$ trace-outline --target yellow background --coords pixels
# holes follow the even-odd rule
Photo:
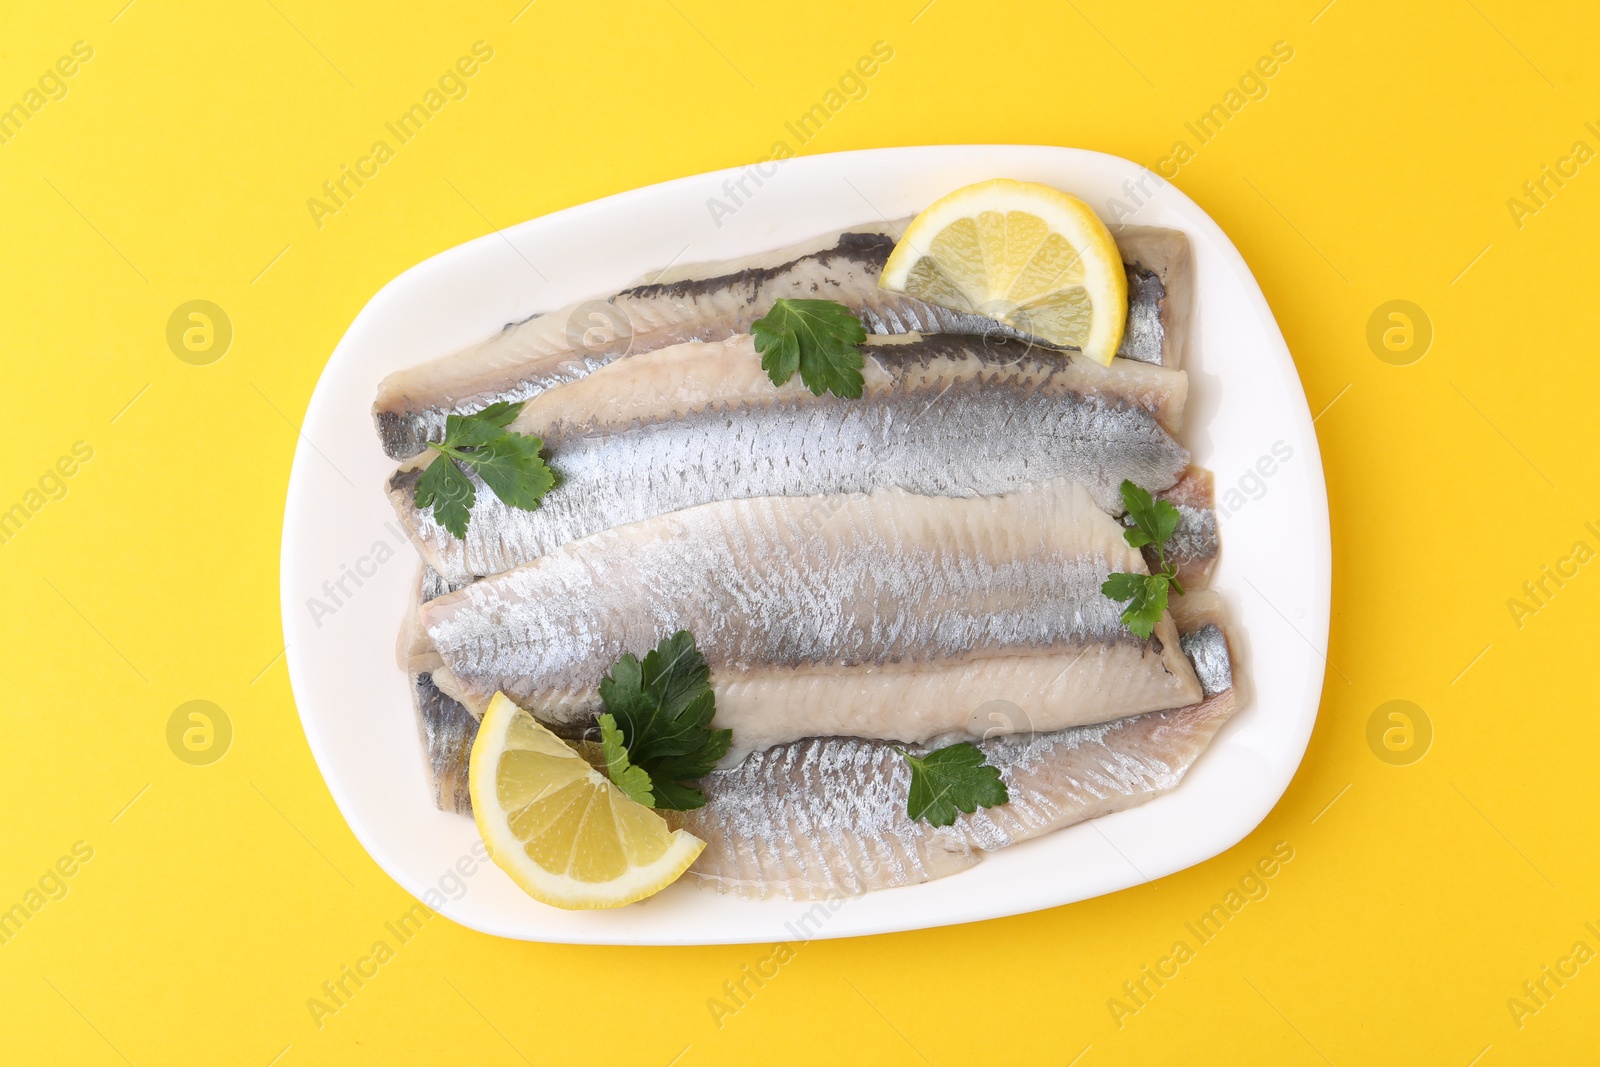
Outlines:
[[[0,42],[0,104],[10,105],[79,39],[95,54],[0,152],[0,344],[7,451],[0,465],[0,507],[10,507],[78,440],[95,454],[0,552],[9,666],[0,750],[0,908],[17,901],[79,840],[95,854],[0,952],[0,1061],[99,1064],[569,1063],[924,1062],[1157,1062],[1530,1064],[1592,1061],[1600,966],[1592,961],[1519,1027],[1506,1002],[1600,927],[1593,624],[1600,568],[1587,566],[1519,627],[1506,603],[1596,526],[1594,236],[1600,223],[1600,164],[1591,163],[1518,227],[1506,202],[1599,124],[1592,7],[1479,1],[1202,4],[943,0],[767,6],[711,0],[328,5],[300,0],[147,0],[33,5],[6,0]],[[896,56],[804,151],[934,143],[1007,142],[1088,146],[1152,165],[1280,39],[1295,57],[1174,179],[1228,231],[1258,276],[1299,366],[1324,450],[1336,552],[1330,663],[1320,718],[1302,769],[1267,822],[1229,853],[1163,881],[1074,906],[980,925],[802,946],[745,1008],[716,1026],[706,1003],[769,948],[568,948],[498,941],[435,919],[320,1029],[305,1004],[414,903],[369,860],[343,823],[306,749],[283,666],[277,582],[281,511],[297,426],[324,361],[364,301],[404,267],[486,231],[614,192],[756,159],[880,38]],[[480,38],[496,50],[469,87],[321,230],[304,204]],[[1281,840],[1295,855],[1227,928],[1119,1028],[1108,1005]],[[217,702],[234,723],[232,750],[211,767],[180,763],[164,739],[169,714],[191,698]],[[190,299],[214,300],[234,323],[232,350],[209,367],[179,362],[164,339],[169,314]],[[1393,367],[1368,349],[1368,316],[1396,297],[1425,308],[1437,336],[1421,362]],[[1372,711],[1393,698],[1415,702],[1434,725],[1431,751],[1408,767],[1383,763],[1366,741]]]

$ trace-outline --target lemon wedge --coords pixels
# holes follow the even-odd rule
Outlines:
[[[683,830],[671,830],[658,813],[628,797],[582,757],[505,696],[496,693],[483,718],[469,758],[469,787],[476,824],[491,859],[531,896],[546,904],[573,910],[617,907],[651,896],[676,880],[697,858],[706,843]]]
[[[1057,346],[1076,348],[1103,365],[1109,365],[1121,341],[1127,314],[1127,281],[1121,256],[1107,227],[1082,200],[1046,185],[998,178],[961,188],[934,203],[914,219],[885,264],[879,287],[944,307],[990,317]]]

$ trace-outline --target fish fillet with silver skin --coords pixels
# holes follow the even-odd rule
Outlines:
[[[936,335],[878,339],[864,347],[864,393],[858,400],[812,394],[797,377],[774,387],[748,334],[720,342],[685,344],[627,358],[530,400],[510,428],[541,438],[560,483],[533,512],[505,505],[469,470],[477,492],[465,538],[460,540],[414,504],[422,467],[439,460],[431,453],[402,465],[386,486],[400,521],[427,562],[452,582],[509,570],[588,534],[716,500],[858,492],[893,486],[924,495],[963,497],[1003,494],[1049,478],[1077,480],[1108,513],[1121,512],[1120,484],[1125,478],[1153,491],[1165,490],[1183,475],[1190,455],[1171,435],[1180,428],[1187,391],[1186,373],[1123,360],[1109,369],[1074,353],[1043,350],[1016,341]]]
[[[429,638],[418,628],[417,617],[421,604],[451,592],[457,588],[424,564],[413,585],[411,603],[397,643],[397,660],[410,679],[413,703],[432,798],[441,811],[470,813],[468,769],[471,746],[477,734],[478,720],[463,706],[433,685],[431,670],[440,664]]]
[[[441,439],[447,415],[472,413],[498,401],[523,401],[561,383],[577,380],[620,357],[690,341],[716,341],[744,332],[780,298],[832,299],[851,309],[871,334],[943,333],[1020,338],[1026,336],[987,317],[943,308],[878,289],[878,277],[908,219],[837,230],[800,244],[737,260],[683,266],[609,297],[585,301],[506,326],[498,335],[459,352],[390,374],[380,383],[373,413],[381,444],[390,457],[403,460],[422,451],[427,441]],[[1177,368],[1182,357],[1192,273],[1187,237],[1176,231],[1125,226],[1117,235],[1129,280],[1129,316],[1119,356]]]
[[[1237,707],[1234,672],[1218,600],[1211,593],[1186,596],[1173,610],[1182,634],[1182,647],[1197,669],[1204,696],[1189,706],[1063,730],[1011,732],[977,741],[988,764],[998,768],[1010,794],[1007,804],[958,815],[953,826],[937,827],[909,818],[906,808],[911,772],[894,743],[850,737],[809,738],[754,754],[732,769],[714,771],[698,783],[709,799],[705,807],[667,817],[708,844],[686,875],[702,888],[756,898],[783,896],[799,899],[845,896],[928,881],[973,867],[986,853],[1151,800],[1175,788]]]
[[[1200,686],[1165,615],[1149,640],[1136,638],[1119,619],[1121,607],[1099,591],[1109,571],[1146,572],[1144,557],[1124,542],[1121,526],[1077,483],[1057,479],[1004,496],[958,499],[921,496],[890,488],[868,494],[719,501],[596,534],[421,606],[419,623],[443,664],[431,674],[433,684],[479,716],[498,690],[549,724],[585,726],[599,713],[598,683],[623,654],[643,652],[677,629],[692,632],[711,669],[719,726],[734,730],[728,765],[752,750],[815,735],[850,735],[912,742],[983,734],[971,711],[986,700],[1004,698],[1022,707],[1039,729],[1057,729],[1195,702]]]
[[[399,645],[398,663],[409,675],[428,772],[429,786],[437,806],[446,811],[470,813],[466,772],[467,760],[478,722],[465,707],[434,685],[431,672],[444,664],[418,621],[418,610],[423,603],[455,591],[469,583],[450,583],[424,563],[420,570]],[[1173,488],[1160,495],[1180,508],[1180,524],[1168,546],[1167,558],[1176,565],[1178,577],[1191,596],[1206,586],[1217,560],[1220,546],[1212,497],[1211,472],[1191,467]],[[985,711],[982,704],[973,714],[986,730],[1008,722],[1009,705],[997,705]],[[1154,563],[1154,551],[1143,551],[1148,565]],[[1189,649],[1187,635],[1182,642]]]

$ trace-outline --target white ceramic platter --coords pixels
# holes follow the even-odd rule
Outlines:
[[[739,943],[860,935],[974,921],[1067,904],[1176,872],[1229,848],[1261,822],[1286,788],[1306,748],[1319,703],[1329,622],[1331,555],[1326,495],[1316,438],[1296,369],[1260,289],[1230,240],[1192,200],[1134,162],[1088,151],[1037,146],[942,146],[849,152],[690,177],[580,205],[444,251],[393,280],[366,305],[336,348],[311,398],[289,485],[282,552],[281,594],[288,667],[306,737],[334,798],[363,847],[400,885],[456,922],[493,934],[542,941],[621,944]],[[482,856],[473,821],[434,809],[406,677],[397,667],[393,648],[417,565],[380,488],[393,465],[379,449],[370,414],[376,384],[387,373],[488,337],[510,321],[608,292],[669,264],[729,258],[776,248],[837,227],[913,214],[957,186],[1001,176],[1046,183],[1081,196],[1110,223],[1181,228],[1193,241],[1197,277],[1195,330],[1186,365],[1191,380],[1185,444],[1217,477],[1223,552],[1214,580],[1233,625],[1243,705],[1176,791],[1154,802],[988,855],[973,869],[929,883],[827,902],[745,901],[678,884],[641,904],[606,912],[568,913],[533,901]]]

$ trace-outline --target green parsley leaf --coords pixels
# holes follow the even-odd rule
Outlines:
[[[863,390],[863,356],[859,347],[867,337],[860,320],[847,308],[832,300],[779,298],[766,316],[752,323],[751,331],[757,351],[763,354],[762,365],[775,385],[783,385],[798,371],[805,385],[817,396],[827,391],[844,398],[860,398]]]
[[[1109,575],[1101,588],[1103,594],[1116,601],[1127,601],[1142,593],[1146,587],[1146,575],[1121,572],[1116,572]]]
[[[716,710],[709,669],[688,631],[680,631],[664,639],[640,661],[632,653],[623,655],[598,687],[607,712],[620,729],[628,763],[648,775],[655,808],[685,811],[705,805],[704,793],[687,783],[706,775],[729,749],[732,731],[709,728]],[[626,789],[613,772],[612,779]]]
[[[650,775],[641,768],[630,764],[622,733],[613,716],[607,712],[599,717],[603,753],[609,777],[624,793],[637,802],[651,807],[655,806]]]
[[[1152,544],[1163,546],[1175,530],[1180,520],[1180,514],[1175,506],[1164,500],[1152,500],[1151,494],[1128,480],[1123,480],[1121,487],[1121,493],[1129,516],[1134,523],[1134,529],[1124,534],[1125,538],[1131,546],[1136,547]]]
[[[1168,605],[1169,589],[1181,594],[1185,591],[1176,579],[1176,567],[1168,562],[1165,555],[1166,543],[1175,531],[1181,518],[1179,511],[1169,501],[1152,499],[1151,494],[1128,480],[1121,482],[1121,494],[1132,526],[1124,531],[1124,538],[1129,545],[1136,548],[1155,545],[1159,569],[1148,575],[1119,572],[1110,574],[1101,587],[1102,594],[1115,601],[1129,603],[1119,618],[1138,637],[1148,640]]]
[[[554,475],[539,455],[543,445],[541,439],[513,432],[502,432],[501,436],[488,441],[480,450],[464,454],[460,458],[471,465],[492,491],[506,504],[524,510],[537,510],[543,496],[554,484]]]
[[[494,422],[480,419],[475,416],[448,415],[446,421],[446,433],[442,445],[449,448],[470,448],[479,447],[502,435],[504,429]]]
[[[971,743],[960,742],[917,758],[900,749],[911,768],[911,780],[906,813],[912,820],[923,819],[935,827],[953,825],[958,811],[970,814],[980,807],[990,807],[1009,802],[1009,792],[1001,777],[999,769],[987,764],[981,750]]]
[[[660,810],[686,811],[702,807],[707,803],[704,793],[697,787],[683,783],[664,780],[653,785],[656,798],[655,807]]]
[[[458,539],[464,538],[475,497],[475,489],[470,479],[446,456],[440,454],[424,470],[416,485],[415,502],[419,509],[433,508],[433,518]]]
[[[499,401],[473,414],[471,418],[505,428],[519,415],[526,402]]]
[[[1119,618],[1141,639],[1149,639],[1166,608],[1168,600],[1168,578],[1164,575],[1139,575],[1117,574],[1110,578],[1130,578],[1138,580],[1132,584],[1131,601]],[[1130,599],[1130,595],[1121,595],[1108,591],[1112,580],[1108,579],[1101,591],[1113,599],[1118,601]]]
[[[464,538],[476,496],[473,484],[461,465],[472,467],[493,493],[507,505],[534,511],[556,480],[541,456],[542,440],[507,429],[524,405],[501,401],[471,415],[448,415],[443,440],[426,445],[437,454],[417,481],[415,503],[419,509],[433,508],[433,518],[459,539]]]

